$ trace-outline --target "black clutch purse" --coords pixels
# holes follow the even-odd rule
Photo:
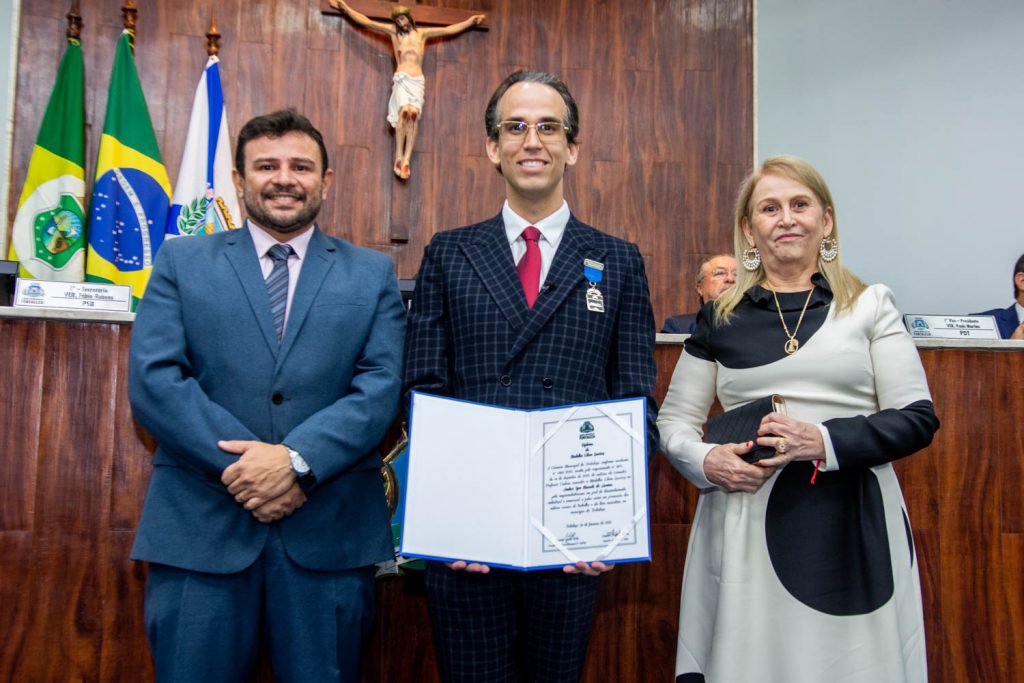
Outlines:
[[[725,412],[708,420],[706,427],[705,442],[719,444],[753,442],[758,438],[758,431],[762,418],[770,412],[786,413],[785,398],[776,394],[761,398]],[[755,445],[755,449],[741,458],[750,463],[775,456],[775,448],[767,446],[759,446]]]

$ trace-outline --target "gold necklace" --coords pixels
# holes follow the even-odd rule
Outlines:
[[[791,355],[797,351],[799,347],[799,342],[795,337],[808,307],[810,299],[815,287],[812,283],[812,289],[808,292],[807,298],[804,305],[792,334],[790,333],[781,310],[777,296],[773,286],[768,282],[768,287],[772,293],[781,322],[788,340],[785,344],[784,349],[786,354]]]

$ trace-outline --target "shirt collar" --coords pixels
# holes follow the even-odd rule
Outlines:
[[[257,254],[261,258],[266,257],[269,250],[273,245],[278,244],[277,240],[249,218],[246,222],[254,243]],[[284,243],[291,246],[300,261],[304,259],[309,243],[316,228],[315,224],[312,229],[307,230]]]
[[[540,231],[543,238],[556,250],[571,215],[567,202],[563,200],[562,204],[556,211],[537,222],[531,223],[513,211],[506,200],[502,209],[502,216],[507,237],[510,245],[518,239],[525,228],[532,225]]]
[[[814,273],[811,277],[812,284],[816,286],[808,304],[810,307],[821,302],[827,303],[831,301],[833,297],[833,293],[827,280],[819,273]],[[754,285],[745,292],[744,296],[752,302],[756,304],[765,305],[770,303],[774,307],[774,297],[771,290],[760,285]]]
[[[1016,301],[1014,305],[1015,306],[1018,322],[1024,322],[1024,306],[1017,302]]]

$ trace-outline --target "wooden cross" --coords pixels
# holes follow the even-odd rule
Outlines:
[[[415,0],[406,0],[398,2],[385,2],[378,0],[347,0],[348,4],[354,9],[373,19],[384,21],[391,21],[391,13],[397,4],[403,4],[411,10],[417,26],[426,25],[435,25],[446,26],[463,21],[482,12],[476,11],[447,8],[416,4]],[[323,14],[340,15],[341,12],[330,5],[329,0],[321,0],[321,10]],[[487,20],[474,28],[482,30],[489,30]]]

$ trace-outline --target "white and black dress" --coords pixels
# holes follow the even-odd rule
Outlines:
[[[676,667],[676,683],[733,683],[749,681],[789,683],[925,682],[927,678],[924,628],[917,560],[904,501],[891,462],[927,446],[938,426],[918,352],[903,325],[889,288],[871,285],[858,298],[853,308],[836,316],[827,282],[815,274],[815,288],[798,332],[799,350],[793,355],[784,354],[785,337],[771,291],[756,286],[747,291],[729,325],[714,325],[710,305],[701,312],[695,334],[686,342],[658,419],[662,450],[685,477],[702,489],[689,542],[683,579]],[[785,396],[789,416],[820,427],[827,455],[812,486],[813,463],[793,462],[774,475],[756,494],[726,493],[705,478],[702,460],[713,445],[702,443],[702,427],[716,395],[726,410],[774,393]],[[777,294],[789,330],[793,329],[808,297],[806,292]]]

